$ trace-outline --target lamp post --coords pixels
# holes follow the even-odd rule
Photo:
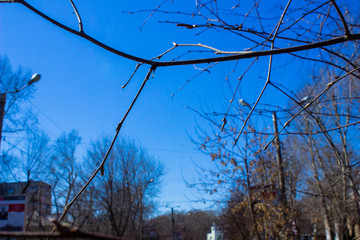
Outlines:
[[[0,94],[0,149],[1,151],[1,147],[2,133],[3,121],[5,113],[6,95],[9,94],[14,94],[18,93],[22,91],[26,88],[34,83],[39,81],[41,77],[41,75],[36,73],[34,74],[33,74],[31,78],[26,85],[25,85],[19,89],[15,89],[14,91],[9,91],[1,93]]]

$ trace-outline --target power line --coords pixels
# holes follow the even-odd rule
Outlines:
[[[40,113],[52,123],[55,125],[53,126],[55,126],[63,132],[67,132],[59,125],[43,111],[35,104],[29,99],[28,100]]]
[[[176,149],[172,149],[158,148],[146,148],[145,146],[144,150],[149,151],[162,151],[178,153],[186,153],[195,154],[208,155],[198,151],[200,152],[192,151],[188,151]],[[6,135],[4,137],[8,138],[24,140],[26,139],[30,139],[31,140],[33,138],[22,137],[18,136]],[[91,145],[91,142],[82,142],[78,145],[87,145],[85,146]],[[55,139],[49,139],[49,141],[54,142],[57,140]]]

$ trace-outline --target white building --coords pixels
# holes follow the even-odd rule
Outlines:
[[[224,240],[223,234],[219,229],[219,228],[215,226],[215,223],[213,223],[213,226],[211,228],[211,232],[209,233],[207,233],[207,240]]]

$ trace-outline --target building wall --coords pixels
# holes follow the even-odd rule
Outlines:
[[[44,225],[45,217],[51,215],[51,186],[45,182],[39,181],[31,181],[27,182],[3,183],[0,183],[0,195],[6,196],[19,195],[26,195],[26,229],[29,230],[37,226],[37,230],[41,230],[43,225]]]
[[[207,234],[207,240],[224,240],[223,234],[222,231],[220,231],[218,227],[215,226],[215,222],[211,228],[211,232]]]

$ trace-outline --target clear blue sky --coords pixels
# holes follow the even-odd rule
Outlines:
[[[19,4],[2,3],[0,7],[0,53],[7,56],[14,66],[21,65],[41,74],[43,79],[37,84],[35,97],[31,102],[40,119],[40,126],[52,139],[56,139],[63,131],[78,130],[83,139],[82,146],[85,150],[88,143],[102,134],[113,136],[117,124],[125,112],[142,81],[148,67],[141,68],[127,88],[121,88],[133,71],[136,63],[115,55],[100,48],[51,24]],[[121,135],[135,140],[165,165],[166,174],[163,179],[163,187],[159,202],[173,206],[180,205],[182,210],[194,208],[206,208],[209,204],[196,203],[189,200],[198,198],[196,191],[186,188],[183,177],[190,181],[197,176],[193,162],[204,167],[211,167],[210,159],[196,150],[188,136],[194,136],[195,125],[202,122],[195,114],[183,106],[190,106],[197,109],[206,108],[225,109],[228,101],[229,91],[224,77],[232,70],[234,63],[220,65],[209,74],[205,72],[191,82],[172,99],[171,95],[198,72],[193,66],[174,67],[157,69],[154,78],[149,81],[122,129]],[[181,43],[203,43],[225,50],[232,50],[235,45],[238,51],[248,47],[239,38],[229,37],[224,33],[215,37],[208,32],[194,37],[194,31],[168,24],[161,24],[157,22],[160,18],[164,20],[166,16],[155,15],[140,31],[141,24],[147,19],[149,13],[127,15],[121,12],[155,7],[154,1],[81,1],[76,1],[84,23],[84,29],[87,34],[117,49],[146,58],[154,57],[172,46],[172,42]],[[29,1],[37,8],[68,26],[77,29],[77,21],[69,1]],[[268,58],[259,61],[264,64],[248,75],[250,80],[241,85],[240,94],[250,102],[255,101],[266,75]],[[301,79],[306,79],[309,74],[306,71],[290,77],[294,88],[299,87]],[[274,68],[278,82],[287,82],[290,76],[287,72]],[[264,101],[274,99],[269,91],[264,97]],[[285,100],[278,97],[277,105],[285,106]],[[282,66],[284,59],[276,59],[275,66]],[[179,9],[175,1],[174,5],[169,4],[170,8]],[[239,63],[245,67],[248,60]],[[182,3],[181,8],[189,7]]]

